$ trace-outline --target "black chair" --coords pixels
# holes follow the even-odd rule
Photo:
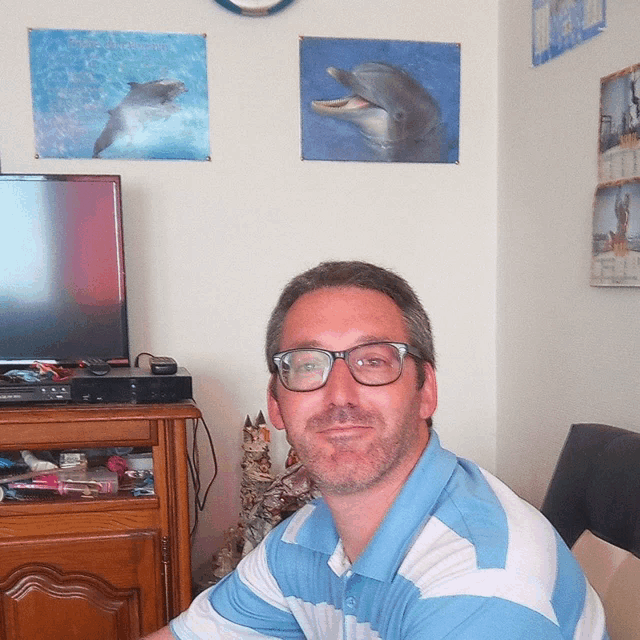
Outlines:
[[[640,640],[640,433],[602,424],[573,424],[561,453],[541,510],[556,528],[566,543],[574,552],[590,581],[603,600],[611,640]]]

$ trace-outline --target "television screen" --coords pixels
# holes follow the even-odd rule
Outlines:
[[[129,361],[120,183],[120,176],[94,175],[46,175],[0,174],[0,219],[2,223],[3,248],[0,254],[0,365],[30,364],[36,361],[74,366],[89,356],[112,361]]]

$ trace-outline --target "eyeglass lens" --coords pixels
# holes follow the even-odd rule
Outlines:
[[[345,360],[349,369],[355,380],[362,384],[370,386],[380,386],[396,381],[401,374],[403,357],[397,347],[387,343],[373,343],[355,347],[345,353]],[[280,369],[282,382],[286,388],[296,391],[308,391],[317,389],[324,385],[331,370],[334,359],[329,352],[315,349],[299,349],[283,353]]]

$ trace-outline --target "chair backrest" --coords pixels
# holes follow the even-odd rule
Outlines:
[[[640,433],[600,424],[574,424],[571,428],[558,462],[541,510],[555,527],[576,556],[589,580],[602,599],[607,617],[607,626],[612,640],[640,640]]]

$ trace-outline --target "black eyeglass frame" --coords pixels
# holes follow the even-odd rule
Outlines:
[[[272,356],[272,360],[278,373],[278,377],[285,388],[290,391],[304,393],[317,390],[326,385],[330,374],[337,359],[343,359],[350,373],[356,382],[365,386],[384,386],[391,384],[399,379],[403,373],[405,356],[409,355],[419,360],[424,360],[419,351],[414,347],[406,343],[393,342],[387,341],[377,341],[373,342],[360,344],[343,351],[333,351],[325,349],[313,347],[303,347],[291,349],[277,353]],[[400,363],[397,376],[392,380],[382,383],[370,383],[362,382],[356,378],[349,364],[348,356],[353,351],[360,348],[374,345],[389,345],[395,348],[398,352]],[[329,358],[329,366],[320,386],[309,389],[292,389],[284,382],[281,366],[283,362],[283,358],[288,354],[303,351],[315,351],[326,354]]]

